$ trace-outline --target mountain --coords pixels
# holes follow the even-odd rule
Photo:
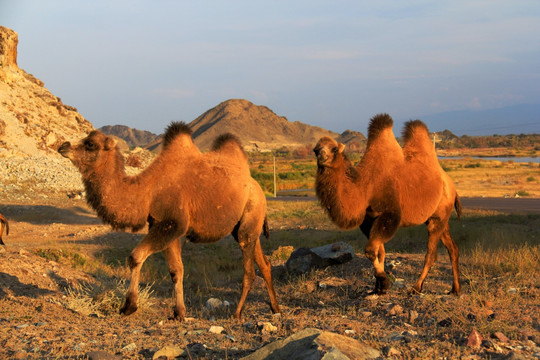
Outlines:
[[[336,139],[339,134],[315,126],[311,126],[297,121],[293,122],[288,121],[285,117],[277,115],[266,106],[260,106],[243,99],[232,99],[223,102],[199,116],[189,124],[193,131],[194,142],[203,150],[210,148],[213,141],[217,136],[225,132],[229,132],[239,137],[246,150],[261,149],[274,149],[282,147],[295,147],[304,146],[309,144],[313,145],[323,136],[329,136]]]
[[[420,117],[428,126],[431,131],[441,131],[447,129],[460,136],[465,134],[474,136],[483,135],[527,134],[540,133],[540,104],[520,104],[496,109],[482,110],[472,110],[454,111],[446,112]]]
[[[125,140],[129,147],[143,147],[156,141],[159,137],[159,136],[151,132],[137,129],[122,125],[108,125],[97,129],[107,135],[113,135],[122,139]]]
[[[66,140],[78,140],[93,129],[93,125],[77,112],[76,108],[63,104],[61,99],[53,95],[44,86],[43,82],[32,75],[19,68],[17,64],[17,53],[18,37],[17,33],[5,27],[0,26],[0,157],[21,156],[48,156],[55,153],[58,146]]]

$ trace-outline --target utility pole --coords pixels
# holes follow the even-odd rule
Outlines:
[[[274,186],[274,197],[277,197],[277,189],[276,172],[276,159],[274,154],[273,159],[273,168]]]
[[[436,148],[436,143],[442,141],[438,136],[437,133],[433,133],[433,140],[435,150]]]

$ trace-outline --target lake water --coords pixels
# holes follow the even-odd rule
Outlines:
[[[482,160],[493,160],[505,162],[511,161],[515,162],[526,163],[532,162],[533,163],[540,163],[540,158],[538,157],[476,157],[472,156],[474,157],[467,157],[468,158]],[[459,156],[454,157],[450,156],[440,156],[438,157],[440,160],[451,159],[462,159],[466,157]]]

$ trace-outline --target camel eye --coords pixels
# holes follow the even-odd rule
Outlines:
[[[97,150],[97,144],[91,141],[86,141],[85,143],[85,147],[87,151],[93,151]]]
[[[338,148],[337,147],[333,147],[332,149],[332,153],[336,154],[338,150]]]

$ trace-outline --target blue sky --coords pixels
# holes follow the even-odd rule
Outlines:
[[[18,65],[44,81],[46,87],[66,104],[74,106],[96,126],[121,124],[158,133],[172,120],[190,121],[226,99],[244,98],[258,105],[266,105],[280,116],[340,132],[349,129],[365,132],[370,117],[379,112],[389,112],[397,122],[446,111],[491,109],[523,103],[540,104],[540,4],[539,0],[369,1],[174,1],[170,0],[146,1],[0,0],[0,24],[19,33]]]

